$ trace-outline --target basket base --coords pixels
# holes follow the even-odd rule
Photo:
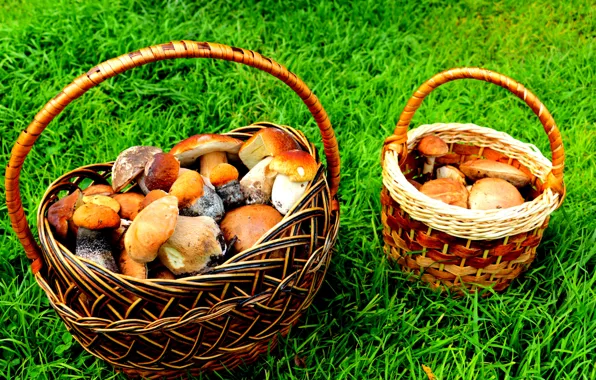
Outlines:
[[[528,232],[493,240],[474,240],[458,238],[431,228],[423,223],[413,219],[390,197],[386,188],[381,192],[384,250],[390,261],[397,263],[405,273],[411,274],[439,291],[449,290],[455,294],[473,293],[489,287],[498,292],[504,290],[531,265],[536,255],[536,249],[548,224],[549,218],[538,228]]]

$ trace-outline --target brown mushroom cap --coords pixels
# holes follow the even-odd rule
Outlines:
[[[236,236],[237,240],[234,246],[236,252],[241,252],[253,246],[255,242],[259,239],[274,226],[282,220],[282,215],[271,206],[259,204],[254,204],[240,207],[230,211],[226,214],[220,225],[224,237],[228,242]]]
[[[120,272],[125,275],[141,279],[147,279],[148,275],[147,263],[140,263],[132,259],[128,254],[126,250],[123,250],[120,255],[119,262]]]
[[[83,196],[100,195],[109,195],[107,196],[114,194],[114,191],[112,187],[113,186],[101,184],[96,184],[98,185],[92,185],[82,191]]]
[[[157,200],[162,198],[168,196],[168,193],[167,193],[162,190],[152,190],[145,196],[143,200],[140,204],[139,207],[139,212],[144,209],[150,204]]]
[[[448,145],[440,137],[433,135],[427,135],[420,140],[418,144],[418,151],[423,155],[427,157],[440,157],[447,154],[449,150]]]
[[[72,219],[74,213],[77,206],[81,204],[82,200],[82,192],[77,188],[73,193],[60,199],[49,207],[47,216],[50,224],[55,230],[57,236],[61,239],[66,239],[68,232],[68,221]]]
[[[73,216],[73,221],[75,225],[91,230],[96,230],[110,228],[119,228],[121,219],[114,210],[109,207],[91,203],[86,203],[77,208]]]
[[[120,211],[120,204],[116,200],[111,197],[104,195],[91,195],[89,196],[83,196],[83,203],[87,204],[90,203],[105,206],[110,208],[117,213]]]
[[[238,153],[240,158],[245,165],[250,169],[267,156],[274,156],[289,150],[299,150],[300,146],[289,134],[277,128],[269,127],[262,129],[256,133],[248,140],[243,144]]]
[[[178,217],[178,209],[177,205],[178,201],[174,196],[167,196],[157,200],[150,204],[139,213],[126,232],[124,237],[126,250],[132,259],[142,263],[150,262],[156,258],[159,247],[167,241],[173,235]]]
[[[121,152],[112,168],[112,186],[114,191],[118,192],[140,175],[143,171],[148,161],[156,154],[162,152],[162,150],[156,147],[148,146],[133,146]]]
[[[145,167],[145,185],[148,190],[161,190],[168,192],[173,184],[176,180],[179,174],[180,164],[174,155],[167,153],[157,153],[147,163]]]
[[[238,171],[235,167],[231,165],[226,163],[222,163],[213,168],[211,172],[209,177],[210,181],[213,186],[218,187],[223,185],[233,180],[237,180],[239,175]]]
[[[484,178],[475,182],[471,189],[468,201],[469,208],[475,210],[503,209],[520,205],[524,203],[524,199],[521,195],[517,188],[507,181],[499,178]]]
[[[431,198],[441,201],[447,204],[467,208],[468,192],[466,188],[459,182],[449,178],[442,178],[429,181],[423,184],[419,191]]]
[[[178,200],[178,204],[181,209],[189,207],[198,199],[204,195],[204,183],[201,175],[197,171],[189,170],[181,174],[170,188],[170,195],[175,196]]]
[[[312,180],[316,174],[318,166],[313,156],[306,152],[301,150],[290,150],[279,154],[273,158],[269,165],[269,169],[280,174],[288,176],[292,182],[303,182]]]
[[[460,170],[469,178],[473,180],[478,180],[484,178],[499,178],[509,182],[517,187],[522,187],[530,183],[531,179],[527,174],[512,166],[504,163],[485,159],[480,159],[476,160],[468,161],[460,165]]]
[[[182,141],[177,144],[171,149],[169,153],[175,155],[180,162],[181,165],[189,165],[196,161],[201,156],[208,153],[217,152],[225,152],[235,154],[237,154],[243,142],[242,141],[228,136],[215,134],[202,134],[193,136]]]
[[[132,192],[128,192],[126,193],[116,194],[111,197],[120,204],[120,209],[119,214],[123,219],[134,220],[140,210],[141,202],[146,198],[143,194]]]

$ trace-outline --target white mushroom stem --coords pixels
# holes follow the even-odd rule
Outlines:
[[[211,152],[213,153],[208,153],[200,157],[200,174],[208,178],[212,169],[219,164],[228,162],[226,152]]]
[[[266,157],[256,165],[244,176],[240,182],[241,190],[246,200],[246,204],[267,204],[271,198],[272,187],[277,173],[269,170],[268,169],[269,164],[273,158],[271,157]]]
[[[273,206],[283,215],[286,215],[289,211],[295,205],[305,192],[309,181],[301,182],[292,182],[288,176],[280,174],[278,174],[273,185],[271,197]]]
[[[435,157],[426,156],[426,160],[423,167],[423,175],[431,177],[434,167],[435,161]]]

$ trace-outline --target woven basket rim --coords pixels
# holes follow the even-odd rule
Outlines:
[[[533,200],[512,208],[489,210],[472,210],[447,204],[429,197],[416,190],[407,180],[399,167],[399,154],[392,150],[387,150],[384,155],[383,168],[383,183],[391,196],[411,216],[433,228],[457,237],[474,240],[496,239],[532,230],[543,223],[546,217],[552,213],[560,204],[560,196],[549,188]],[[519,141],[506,133],[468,123],[436,123],[422,125],[408,131],[408,150],[413,149],[422,137],[429,134],[435,134],[445,139],[441,134],[456,130],[458,131],[457,137],[446,139],[448,143],[455,142],[471,142],[478,146],[485,146],[509,156],[513,155],[537,177],[544,181],[553,166],[536,146]],[[507,225],[493,230],[505,221]],[[466,130],[470,135],[463,135]]]

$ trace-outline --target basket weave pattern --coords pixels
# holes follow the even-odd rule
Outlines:
[[[436,289],[452,288],[457,293],[476,290],[480,287],[492,286],[495,291],[502,291],[531,264],[535,257],[537,247],[548,224],[550,214],[559,207],[564,197],[562,175],[564,156],[560,135],[552,117],[536,97],[518,83],[509,78],[487,70],[463,68],[450,70],[434,77],[418,89],[402,114],[394,135],[386,140],[383,156],[383,190],[381,194],[383,231],[386,254],[406,272],[415,274]],[[540,118],[550,139],[553,156],[552,164],[534,145],[521,142],[504,133],[470,124],[440,124],[424,125],[407,132],[412,117],[424,98],[435,88],[450,80],[469,78],[497,84],[508,89],[523,99]],[[432,134],[440,136],[450,147],[448,155],[436,159],[436,164],[460,164],[467,161],[481,158],[509,164],[531,176],[533,188],[528,195],[531,201],[512,208],[481,211],[452,206],[430,198],[416,190],[408,181],[422,172],[425,157],[417,157],[414,150],[420,138]]]
[[[279,336],[284,336],[310,305],[325,276],[339,227],[339,208],[335,196],[339,182],[339,158],[336,141],[327,116],[319,101],[303,82],[282,66],[251,51],[208,43],[181,41],[147,48],[103,63],[77,79],[44,107],[15,145],[7,173],[7,200],[13,226],[25,248],[37,281],[47,294],[51,304],[75,338],[88,352],[103,359],[129,375],[151,378],[172,378],[251,363],[275,346]],[[265,123],[258,123],[226,134],[245,141],[264,126],[280,128],[293,136],[303,149],[315,157],[319,165],[318,172],[297,204],[282,220],[250,249],[236,254],[208,273],[176,280],[142,280],[114,273],[79,257],[55,239],[46,217],[47,210],[60,194],[93,184],[108,184],[112,163],[89,165],[75,170],[57,179],[44,194],[37,215],[40,246],[33,239],[22,208],[18,183],[22,162],[41,131],[69,102],[103,80],[135,66],[161,58],[201,57],[231,60],[259,68],[283,80],[301,97],[315,118],[323,136],[329,173],[328,178],[314,147],[302,133],[292,128]]]

